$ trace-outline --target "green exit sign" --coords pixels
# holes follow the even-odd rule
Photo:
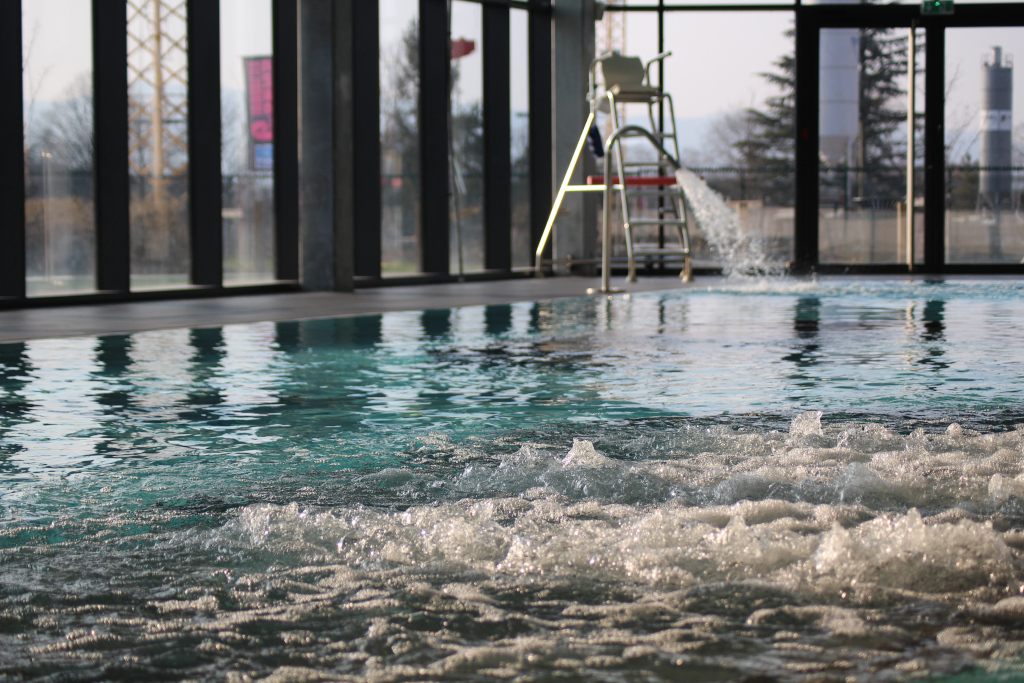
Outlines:
[[[953,14],[954,8],[954,0],[922,0],[921,10],[922,14],[929,15],[944,15]]]

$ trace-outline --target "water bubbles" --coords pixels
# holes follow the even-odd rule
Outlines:
[[[790,434],[791,438],[796,439],[806,436],[818,436],[822,435],[821,423],[822,411],[808,411],[800,414],[793,419],[790,428]]]
[[[417,464],[382,467],[356,484],[379,492],[400,491],[393,504],[348,503],[342,495],[324,505],[258,502],[226,510],[209,523],[178,528],[155,526],[126,547],[101,535],[50,549],[39,544],[6,556],[4,614],[17,615],[26,638],[4,638],[6,650],[31,676],[49,673],[54,663],[120,661],[136,679],[159,657],[174,659],[172,676],[200,680],[210,670],[297,677],[300,671],[280,669],[281,657],[303,661],[303,676],[343,670],[352,678],[551,677],[558,675],[614,680],[643,671],[653,680],[697,673],[723,679],[760,675],[802,680],[794,671],[862,680],[952,673],[978,661],[1003,666],[1024,649],[1016,627],[1024,613],[1024,523],[1008,516],[1024,477],[1019,430],[983,433],[968,429],[898,430],[863,421],[839,422],[818,410],[794,414],[788,428],[670,424],[644,434],[641,453],[625,459],[614,442],[577,437],[561,446],[534,444],[491,457],[478,454],[446,471]]]

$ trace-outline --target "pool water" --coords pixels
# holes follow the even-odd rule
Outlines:
[[[1021,341],[1024,330],[1024,282],[1013,280],[835,280],[711,280],[705,289],[362,317],[35,341],[0,346],[0,680],[491,680],[896,681],[928,677],[968,681],[1016,679],[1024,669],[1024,414]]]

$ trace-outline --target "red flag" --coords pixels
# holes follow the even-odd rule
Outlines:
[[[472,41],[460,38],[452,41],[451,46],[451,59],[454,60],[471,54],[475,49],[475,41]]]

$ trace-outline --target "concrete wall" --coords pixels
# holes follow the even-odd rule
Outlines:
[[[330,290],[334,288],[333,260],[334,256],[333,241],[334,200],[333,193],[333,161],[323,141],[332,139],[333,80],[332,53],[332,0],[299,0],[299,142],[300,190],[300,280],[303,287],[310,290]]]
[[[554,0],[552,17],[552,119],[554,196],[567,170],[589,112],[586,100],[589,69],[595,50],[595,23],[594,0]],[[553,255],[555,259],[563,259],[571,255],[575,258],[594,258],[598,251],[597,214],[597,197],[572,192],[567,196],[555,225],[553,239]],[[596,166],[589,151],[584,151],[583,161],[576,170],[572,180],[573,184],[584,183],[586,175],[596,173]],[[592,266],[590,272],[597,272]]]
[[[357,0],[299,0],[299,110],[300,212],[300,280],[304,289],[316,291],[349,291],[353,288],[352,197],[353,156],[352,151],[352,2]]]

